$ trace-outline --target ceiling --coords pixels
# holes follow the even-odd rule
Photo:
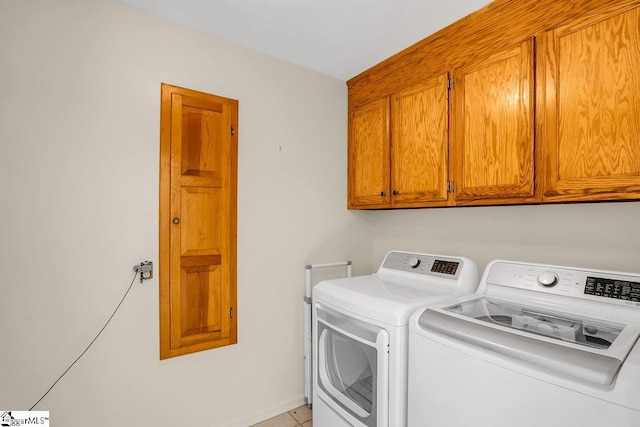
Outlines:
[[[457,0],[453,1],[431,0],[114,0],[120,3],[147,12],[304,67],[344,80],[348,80],[392,55],[487,4],[489,0]]]

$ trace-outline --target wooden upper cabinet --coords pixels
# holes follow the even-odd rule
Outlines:
[[[369,207],[383,207],[389,204],[390,198],[389,111],[389,102],[387,97],[371,103],[352,112],[349,118],[348,167],[348,208]]]
[[[522,203],[535,201],[534,171],[534,39],[529,39],[513,48],[500,52],[483,59],[472,61],[454,70],[453,107],[452,169],[455,204]]]
[[[640,8],[640,0],[593,0],[576,2],[524,0],[497,0],[349,80],[349,208],[367,209],[442,206],[493,205],[610,200],[640,200]],[[446,87],[451,76],[453,84]]]
[[[448,151],[448,75],[444,74],[423,84],[393,95],[391,106],[392,127],[391,138],[391,169],[392,205],[397,207],[418,205],[425,206],[445,205],[447,201]]]
[[[546,89],[545,126],[546,172],[544,201],[580,201],[614,199],[638,199],[640,195],[640,7],[628,7],[629,2],[620,2],[609,8],[608,13],[594,14],[545,33],[545,69]]]
[[[356,109],[350,114],[349,127],[349,208],[373,208],[435,206],[445,205],[447,200],[448,149],[448,75],[443,75]]]

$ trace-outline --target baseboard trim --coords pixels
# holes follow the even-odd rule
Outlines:
[[[217,427],[247,427],[266,420],[299,407],[305,404],[304,393],[281,402],[270,409],[259,412],[253,414],[249,414],[222,426],[214,426]],[[250,402],[248,402],[249,406]]]

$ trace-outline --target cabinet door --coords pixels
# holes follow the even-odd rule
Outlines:
[[[162,83],[161,101],[160,234],[160,355],[162,359],[237,343],[236,268],[236,209],[238,101]]]
[[[392,180],[392,205],[398,206],[418,204],[422,206],[445,205],[447,200],[448,152],[448,75],[444,74],[419,86],[392,96],[391,114],[392,118],[391,156]]]
[[[369,207],[383,207],[389,205],[390,201],[389,189],[390,185],[389,127],[389,100],[385,98],[367,105],[352,112],[349,119],[348,176],[348,208]]]
[[[606,14],[597,14],[545,33],[546,124],[545,147],[547,153],[544,201],[566,201],[640,198],[640,72],[640,8],[625,9],[620,4]]]
[[[534,128],[533,123],[534,101],[533,80],[534,74],[533,39],[529,39],[512,49],[498,53],[488,58],[470,63],[454,71],[454,113],[452,119],[454,123],[454,146],[452,166],[456,204],[520,203],[534,201]]]

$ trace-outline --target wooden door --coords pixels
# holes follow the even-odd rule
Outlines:
[[[640,7],[629,7],[629,2],[618,2],[606,13],[593,14],[546,33],[545,42],[546,113],[545,118],[546,131],[545,138],[546,160],[545,201],[566,201],[640,198]]]
[[[238,101],[163,84],[161,106],[160,255],[160,359],[235,343],[237,315],[236,302],[236,190]]]
[[[381,207],[388,206],[390,202],[390,164],[389,141],[389,103],[388,98],[384,98],[352,111],[349,118],[348,165],[348,208],[371,207]]]
[[[511,49],[497,53],[486,59],[474,61],[454,71],[454,110],[452,119],[454,123],[454,146],[452,164],[454,180],[452,184],[456,204],[521,203],[534,201],[534,89],[534,42],[530,39]]]
[[[392,96],[391,171],[392,205],[397,206],[441,206],[447,203],[448,156],[448,75],[444,74],[420,85]]]

